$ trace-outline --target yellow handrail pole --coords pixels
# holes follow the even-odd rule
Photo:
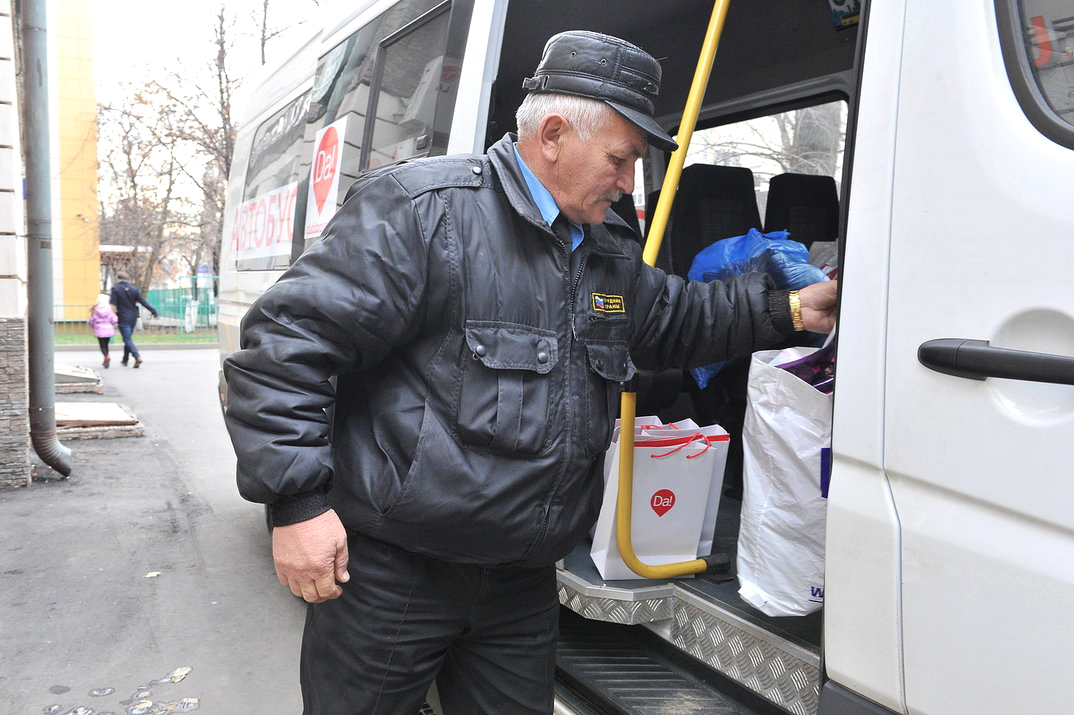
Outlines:
[[[654,215],[651,220],[642,259],[649,265],[654,265],[661,245],[689,146],[708,82],[727,12],[729,0],[716,0],[684,111],[677,138],[679,146],[672,156],[664,179],[660,196]],[[631,520],[636,392],[623,392],[621,400],[620,431],[619,444],[620,462],[616,519],[616,539],[621,558],[632,571],[645,578],[666,578],[704,572],[709,564],[700,558],[687,561],[660,565],[645,564],[635,555],[631,538]]]

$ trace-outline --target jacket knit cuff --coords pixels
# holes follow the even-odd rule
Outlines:
[[[269,505],[269,508],[273,526],[285,526],[313,518],[329,510],[330,505],[325,491],[321,489],[285,497]]]
[[[774,327],[781,333],[789,337],[795,335],[791,314],[788,290],[768,290],[769,314]]]

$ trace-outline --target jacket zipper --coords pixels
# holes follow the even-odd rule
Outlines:
[[[582,273],[588,257],[588,251],[580,256],[579,266],[571,285],[571,289],[569,307],[571,323],[571,332],[575,341],[577,341],[578,337],[576,329],[577,322],[575,312],[576,306],[577,288],[580,283]],[[585,250],[580,247],[579,250]]]
[[[588,256],[588,251],[581,254],[578,269],[572,279],[569,300],[569,310],[571,329],[571,334],[576,342],[578,338],[576,327],[575,310],[577,288],[580,283],[581,278]],[[567,258],[569,267],[571,252],[563,241],[553,231],[553,236]],[[585,250],[582,243],[577,250]]]
[[[585,251],[580,256],[578,269],[572,277],[569,300],[569,318],[571,326],[571,330],[568,336],[567,365],[567,389],[569,394],[573,379],[572,369],[573,365],[570,358],[574,346],[571,342],[577,342],[576,319],[575,312],[577,291],[588,256],[588,250],[580,246],[578,250]],[[561,470],[549,490],[538,534],[534,540],[532,546],[524,558],[532,557],[543,544],[548,528],[551,503],[562,481],[562,477],[570,466],[569,461]],[[555,236],[557,242],[567,258],[568,262],[568,271],[571,254],[562,240]],[[568,436],[568,442],[573,439],[574,425],[573,413],[568,418],[569,429]],[[570,402],[568,398],[565,402],[570,410]]]

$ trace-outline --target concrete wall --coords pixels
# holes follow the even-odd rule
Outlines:
[[[19,108],[17,93],[12,0],[0,0],[0,487],[29,486],[30,478],[26,327],[27,292],[26,243],[22,193],[21,149],[19,139]]]

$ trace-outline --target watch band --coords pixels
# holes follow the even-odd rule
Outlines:
[[[788,295],[790,306],[792,326],[796,332],[801,332],[805,330],[804,322],[802,317],[801,304],[798,290],[791,290]]]

